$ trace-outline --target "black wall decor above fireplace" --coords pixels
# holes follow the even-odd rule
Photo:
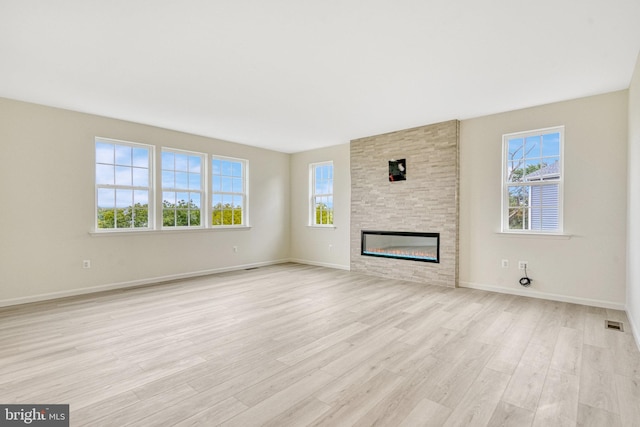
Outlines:
[[[428,262],[439,263],[439,253],[440,233],[411,232],[377,231],[361,230],[361,255]]]

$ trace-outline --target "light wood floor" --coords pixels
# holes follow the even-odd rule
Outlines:
[[[640,426],[640,358],[624,312],[465,289],[452,289],[374,278],[338,270],[292,264],[286,264],[154,286],[0,309],[0,403],[70,403],[72,426],[171,426],[211,425],[238,426],[373,426]],[[626,332],[604,330],[605,319],[624,321]]]

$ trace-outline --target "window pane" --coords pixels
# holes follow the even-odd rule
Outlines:
[[[163,205],[166,207],[171,207],[175,206],[176,202],[176,193],[174,192],[163,192]]]
[[[201,173],[201,158],[198,156],[190,156],[189,159],[189,172],[196,173],[198,174]]]
[[[188,173],[184,172],[176,172],[175,175],[175,188],[179,188],[184,189],[188,188]]]
[[[216,175],[220,175],[221,173],[221,161],[216,159],[212,160],[212,174]]]
[[[242,219],[242,210],[240,209],[234,209],[233,212],[233,224],[237,225],[241,225],[243,220]]]
[[[185,154],[175,154],[175,170],[178,171],[182,171],[187,172],[188,170],[188,156]]]
[[[175,226],[176,222],[175,217],[175,211],[172,209],[163,209],[163,226]]]
[[[115,181],[116,185],[120,185],[131,186],[132,184],[132,167],[115,166]]]
[[[97,227],[100,229],[110,229],[115,227],[115,213],[114,208],[98,208],[97,215]]]
[[[232,192],[233,187],[232,186],[232,178],[223,176],[222,179],[222,191],[225,192]]]
[[[223,224],[222,219],[222,211],[220,210],[214,210],[212,213],[212,225],[221,225]]]
[[[521,182],[524,178],[524,174],[523,161],[521,160],[519,161],[509,162],[508,167],[508,171],[507,182]]]
[[[120,145],[115,145],[115,159],[117,165],[130,166],[132,165],[132,147],[128,146]]]
[[[508,160],[513,160],[522,159],[524,156],[524,148],[523,144],[524,142],[522,138],[518,138],[509,140],[509,144]]]
[[[542,216],[541,226],[541,230],[550,231],[557,230],[559,227],[559,212],[558,208],[542,208],[541,212]]]
[[[551,207],[555,207],[559,206],[559,184],[550,184],[552,185],[539,186],[542,200],[541,203],[542,206]]]
[[[149,169],[149,149],[144,148],[133,147],[133,166],[145,168]]]
[[[233,178],[232,189],[233,193],[234,192],[240,193],[243,192],[242,178]]]
[[[132,213],[131,209],[116,209],[116,228],[131,228],[132,224]]]
[[[149,176],[148,169],[134,168],[133,169],[133,184],[134,186],[143,187],[147,187],[149,184]]]
[[[191,205],[192,208],[200,208],[201,206],[201,197],[199,193],[190,193],[190,197]]]
[[[115,189],[109,189],[99,188],[98,191],[98,199],[97,203],[99,208],[115,208]]]
[[[232,174],[232,162],[228,161],[222,161],[221,164],[221,173],[222,175],[231,176]]]
[[[546,157],[549,156],[560,156],[560,133],[552,133],[550,134],[543,135],[542,140],[543,140],[542,144],[542,155]]]
[[[177,206],[180,207],[187,207],[189,200],[189,193],[181,192],[176,194]]]
[[[530,136],[525,139],[525,149],[524,147],[525,158],[533,158],[540,157],[541,153],[540,146],[540,140],[541,140],[540,136]]]
[[[99,185],[114,185],[114,176],[115,170],[114,166],[110,165],[96,164],[96,183]]]
[[[201,212],[199,209],[189,210],[189,224],[192,226],[199,226],[201,223]]]
[[[233,162],[232,165],[232,176],[237,177],[242,177],[242,164],[239,162]]]
[[[134,191],[134,202],[136,206],[148,206],[148,202],[149,192],[145,190],[138,190]]]
[[[173,171],[162,171],[162,187],[167,188],[175,188],[175,175]]]
[[[221,177],[219,176],[213,176],[212,185],[212,191],[217,192],[221,191]]]
[[[189,224],[189,219],[188,210],[186,209],[177,209],[176,212],[176,218],[175,222],[176,226],[188,226]]]
[[[190,173],[188,177],[189,179],[188,188],[191,189],[199,190],[201,187],[201,178],[200,174],[192,173]]]
[[[133,226],[137,228],[146,227],[148,227],[148,209],[146,208],[135,208],[134,211]]]
[[[133,190],[125,189],[116,189],[116,207],[120,208],[133,207]]]
[[[212,207],[220,209],[222,206],[222,196],[220,195],[213,195],[212,200]]]
[[[168,152],[162,152],[162,169],[165,170],[174,170],[175,166],[174,165],[174,161],[175,157],[174,153]]]
[[[509,225],[509,229],[514,230],[520,230],[524,229],[525,222],[524,213],[525,209],[515,208],[509,208],[509,216],[508,221]]]
[[[114,164],[114,145],[112,144],[97,142],[96,145],[96,163],[101,163]]]
[[[509,187],[509,207],[528,206],[529,200],[529,191],[530,187],[524,186],[520,186],[516,187]]]

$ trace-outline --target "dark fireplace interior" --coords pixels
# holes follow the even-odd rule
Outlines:
[[[439,242],[440,238],[439,233],[413,232],[375,231],[362,230],[361,235],[361,254],[367,256],[383,257],[428,262],[439,263]]]

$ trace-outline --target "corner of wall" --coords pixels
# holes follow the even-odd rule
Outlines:
[[[640,53],[639,51],[628,92],[628,137],[627,156],[628,166],[627,189],[627,231],[626,288],[626,311],[637,346],[640,351],[640,267],[637,262],[640,257],[640,228],[633,219],[637,218],[640,213],[640,158]]]

